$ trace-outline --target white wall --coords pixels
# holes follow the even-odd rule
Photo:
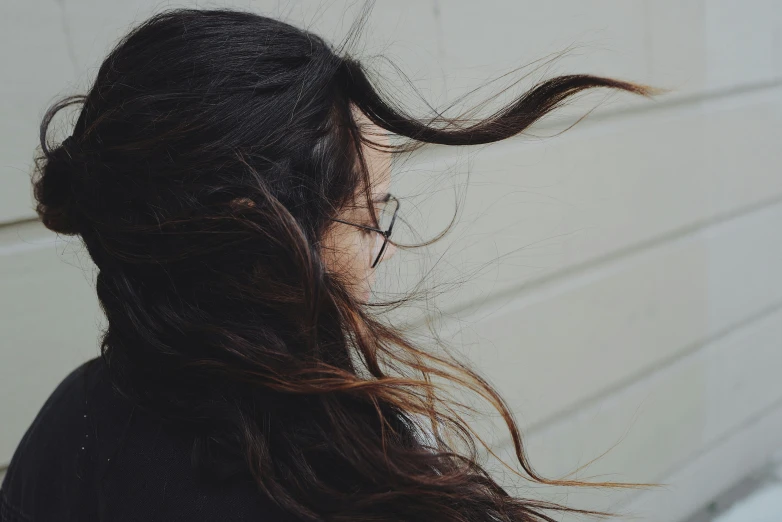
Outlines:
[[[498,75],[577,43],[578,49],[547,68],[537,69],[514,93],[547,75],[577,72],[603,74],[675,89],[654,101],[621,96],[590,95],[536,128],[539,135],[553,135],[599,102],[600,108],[564,135],[547,139],[523,138],[467,152],[436,148],[397,167],[396,189],[424,232],[449,219],[451,192],[425,191],[443,184],[454,188],[471,174],[462,220],[449,239],[429,251],[429,260],[447,252],[438,281],[445,283],[469,274],[469,280],[435,299],[443,330],[506,396],[525,432],[532,463],[544,474],[560,476],[613,449],[578,476],[623,481],[664,482],[667,488],[636,492],[522,490],[525,495],[552,497],[582,506],[617,509],[657,521],[679,521],[766,461],[782,438],[782,245],[777,234],[782,224],[782,156],[777,138],[782,127],[782,4],[769,0],[530,1],[380,0],[371,15],[362,54],[387,54],[410,75],[428,100],[439,106]],[[85,89],[108,47],[134,22],[169,4],[88,0],[10,1],[0,8],[3,119],[0,130],[0,463],[7,462],[23,431],[55,384],[81,361],[96,354],[100,316],[91,287],[92,267],[77,245],[54,237],[35,222],[29,194],[30,165],[42,111],[56,96]],[[341,36],[357,11],[353,2],[281,2],[266,0],[231,4],[303,23],[330,38]],[[384,285],[409,283],[420,260],[402,255],[386,271]],[[500,454],[509,448],[502,431],[491,437]]]

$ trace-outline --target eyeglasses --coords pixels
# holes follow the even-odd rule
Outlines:
[[[333,218],[333,221],[353,226],[358,228],[375,232],[379,234],[383,237],[383,243],[370,268],[375,268],[382,258],[386,250],[397,216],[400,204],[397,198],[389,194],[384,200],[385,204],[381,210],[380,214],[377,221],[380,228],[377,228]]]

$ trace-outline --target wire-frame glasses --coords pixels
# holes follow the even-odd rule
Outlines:
[[[370,268],[375,268],[382,258],[386,250],[397,216],[400,204],[398,199],[392,195],[388,194],[384,200],[385,204],[381,210],[378,220],[379,228],[346,221],[335,218],[331,220],[366,230],[372,231],[380,234],[383,238],[383,243]]]

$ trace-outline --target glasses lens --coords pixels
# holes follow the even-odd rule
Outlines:
[[[381,231],[388,232],[388,237],[395,222],[395,217],[398,209],[399,203],[395,198],[390,197],[388,201],[381,205],[378,205],[378,226]],[[378,233],[377,235],[379,250],[372,264],[372,269],[382,260],[383,256],[387,249],[388,243],[388,238]]]
[[[387,241],[383,239],[382,244],[382,245],[378,254],[375,258],[371,266],[371,268],[375,268],[376,266],[381,260],[386,250],[387,246]]]
[[[398,206],[398,201],[393,198],[386,202],[380,205],[378,209],[378,221],[379,229],[383,231],[388,231],[392,224],[394,215]]]

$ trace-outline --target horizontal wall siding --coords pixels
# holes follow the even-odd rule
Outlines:
[[[652,522],[662,522],[670,520],[683,520],[694,513],[697,507],[706,505],[737,483],[736,477],[745,477],[766,465],[770,459],[779,457],[769,449],[778,448],[782,433],[782,407],[777,407],[749,420],[742,428],[726,436],[714,445],[681,464],[680,468],[664,478],[663,482],[671,486],[639,495],[623,506],[625,510]]]
[[[751,318],[731,331],[696,346],[679,357],[657,367],[629,384],[584,404],[574,412],[526,433],[527,450],[537,470],[550,477],[561,477],[578,470],[576,476],[581,479],[650,482],[670,485],[665,491],[616,491],[597,495],[594,490],[568,489],[569,500],[583,508],[635,510],[639,514],[647,494],[662,502],[666,492],[681,496],[679,474],[766,416],[775,416],[782,407],[782,388],[778,384],[778,371],[782,364],[782,302],[778,307]],[[732,483],[721,476],[715,484],[709,474],[703,474],[696,492],[698,500],[685,506],[692,510]],[[770,457],[774,443],[751,450],[757,466],[758,459]],[[513,458],[507,443],[496,445],[504,459]],[[653,511],[651,520],[679,520]],[[561,494],[555,487],[544,493],[553,496]],[[754,468],[750,463],[737,469],[748,472]],[[727,465],[721,474],[732,475]]]
[[[423,237],[432,237],[447,224],[454,212],[454,194],[448,190],[435,191],[433,180],[452,185],[438,173],[448,167],[460,182],[468,183],[459,222],[447,238],[429,250],[431,258],[441,263],[438,282],[461,281],[454,292],[444,292],[437,304],[450,313],[500,294],[511,294],[524,286],[579,266],[604,262],[623,252],[667,241],[686,231],[782,198],[782,176],[778,175],[782,151],[776,144],[782,123],[782,84],[750,92],[605,122],[583,123],[562,136],[541,141],[522,139],[455,156],[439,151],[443,157],[424,162],[407,162],[399,169],[398,192],[417,195],[405,203],[406,217]],[[401,255],[389,271],[389,289],[398,289],[400,276],[407,278],[402,287],[421,277],[415,263]],[[465,270],[472,278],[462,283]]]
[[[7,463],[14,449],[40,407],[59,381],[81,362],[98,354],[98,336],[101,318],[92,282],[94,276],[89,256],[79,248],[78,241],[69,243],[47,231],[38,223],[27,224],[0,232],[0,330],[2,337],[0,352],[0,464]]]
[[[42,10],[39,3],[14,1],[4,3],[0,9],[0,65],[3,69],[3,80],[0,84],[0,107],[4,116],[0,129],[0,224],[32,216],[30,181],[34,148],[37,144],[38,128],[46,106],[59,91],[68,89],[74,78],[74,71],[65,40],[60,13],[56,2],[46,2],[47,8]]]
[[[421,93],[434,105],[444,105],[469,90],[516,67],[529,64],[521,73],[542,66],[528,78],[531,82],[555,74],[582,72],[615,76],[675,89],[674,97],[728,90],[766,83],[782,78],[779,6],[772,0],[756,0],[740,4],[726,0],[713,2],[697,1],[629,2],[615,0],[585,3],[571,0],[549,5],[501,0],[477,3],[430,0],[401,0],[397,2],[378,2],[368,23],[367,36],[355,52],[368,56],[385,54],[405,70]],[[15,2],[3,7],[2,62],[9,80],[2,85],[5,121],[0,125],[3,189],[0,193],[0,223],[32,216],[27,178],[37,137],[37,127],[46,106],[58,96],[86,90],[105,54],[131,26],[163,8],[155,1],[134,2],[75,0],[59,3],[50,0],[51,9],[41,9],[37,3]],[[343,37],[362,5],[345,0],[329,3],[327,8],[319,2],[274,2],[266,0],[252,3],[253,10],[305,25],[337,42]],[[414,107],[426,106],[381,60],[373,60],[374,67],[398,86],[398,93]],[[578,49],[550,67],[536,61],[573,45]],[[248,8],[246,2],[218,2],[200,6]],[[610,106],[613,110],[635,102],[625,98]],[[592,104],[580,104],[580,112]]]
[[[405,218],[425,238],[449,222],[455,197],[465,196],[458,223],[446,239],[424,251],[402,252],[380,272],[379,295],[408,288],[435,265],[437,269],[427,282],[440,294],[394,318],[416,324],[432,318],[443,335],[503,393],[523,428],[531,462],[545,475],[560,477],[612,449],[577,475],[583,478],[667,483],[664,489],[612,493],[522,486],[522,494],[584,506],[627,511],[659,522],[679,521],[763,463],[782,441],[782,380],[776,378],[782,352],[782,184],[779,134],[782,129],[782,4],[773,0],[695,0],[562,2],[404,0],[376,3],[356,55],[386,55],[411,76],[409,86],[381,59],[370,60],[373,68],[415,112],[428,110],[412,88],[437,107],[519,66],[526,67],[486,87],[469,100],[477,102],[528,74],[517,86],[495,100],[487,110],[540,80],[557,74],[594,73],[670,88],[674,91],[651,100],[628,95],[590,94],[535,126],[527,136],[490,146],[456,151],[436,146],[395,164],[393,191],[403,197]],[[61,95],[85,91],[109,49],[130,26],[162,7],[151,1],[46,0],[47,9],[34,2],[12,2],[0,8],[0,65],[4,66],[0,158],[0,470],[50,391],[79,363],[97,354],[102,319],[93,288],[94,268],[78,243],[55,237],[34,220],[29,179],[40,120],[48,104]],[[340,40],[361,8],[361,3],[262,0],[249,7],[306,26],[332,40]],[[508,456],[508,437],[499,425],[483,420],[476,425],[501,455]],[[551,137],[597,106],[588,118],[560,136]],[[489,461],[501,481],[511,485],[511,476]],[[56,126],[59,137],[71,129],[65,117]],[[247,1],[198,5],[248,7]],[[556,62],[545,61],[569,46],[572,50]],[[469,105],[459,101],[452,113]]]
[[[706,228],[678,239],[534,289],[501,306],[485,308],[444,329],[454,328],[453,339],[513,402],[528,427],[542,424],[600,394],[627,383],[706,340],[740,326],[744,321],[782,304],[782,285],[767,284],[782,278],[782,245],[776,239],[782,226],[782,202]]]

